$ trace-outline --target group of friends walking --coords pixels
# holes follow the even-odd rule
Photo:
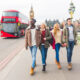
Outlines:
[[[63,29],[61,31],[60,24],[56,23],[55,25],[54,23],[53,29],[50,31],[46,25],[47,24],[42,23],[39,28],[35,26],[36,20],[34,19],[33,18],[30,22],[30,26],[26,29],[25,34],[25,47],[27,50],[29,46],[31,52],[32,58],[32,63],[30,71],[30,75],[33,75],[34,74],[34,70],[36,66],[36,57],[38,46],[39,48],[41,53],[42,61],[42,67],[43,65],[42,70],[43,72],[46,71],[46,67],[47,63],[46,62],[48,50],[48,49],[51,45],[52,47],[55,51],[56,55],[55,53],[55,62],[59,70],[60,68],[61,70],[61,63],[60,65],[59,55],[60,47],[66,47],[67,53],[68,71],[69,70],[73,69],[72,68],[72,57],[73,53],[74,45],[76,45],[77,39],[77,33],[75,27],[72,23],[72,19],[70,18],[69,17],[66,21],[68,22],[65,24]]]

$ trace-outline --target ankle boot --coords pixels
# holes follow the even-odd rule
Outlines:
[[[70,64],[72,63],[68,64],[68,70],[71,70],[72,68],[72,64]]]
[[[34,68],[31,67],[30,74],[31,75],[35,74],[34,73]]]
[[[59,62],[57,64],[58,69],[61,69],[61,66]]]
[[[46,70],[46,66],[44,64],[43,67],[42,71],[45,71]]]
[[[55,63],[57,66],[58,63],[56,59],[55,58]]]

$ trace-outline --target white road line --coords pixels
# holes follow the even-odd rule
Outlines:
[[[9,72],[19,59],[23,53],[25,49],[23,48],[19,54],[7,65],[4,69],[0,71],[0,80],[2,80],[6,77]]]
[[[13,52],[2,61],[0,63],[0,70],[2,70],[13,58],[21,51],[22,47],[19,47],[18,49]]]

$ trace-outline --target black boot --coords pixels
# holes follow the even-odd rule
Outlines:
[[[46,71],[46,66],[44,64],[43,67],[42,71]]]
[[[47,65],[45,61],[45,66],[47,66]]]

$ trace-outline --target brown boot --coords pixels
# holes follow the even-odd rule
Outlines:
[[[34,73],[34,68],[31,67],[30,74],[31,75],[35,74]]]
[[[55,58],[55,64],[58,64],[57,60]]]
[[[68,64],[68,70],[71,70],[72,68],[72,64],[70,64],[72,63]]]
[[[59,62],[57,64],[58,69],[61,69],[61,66]]]

